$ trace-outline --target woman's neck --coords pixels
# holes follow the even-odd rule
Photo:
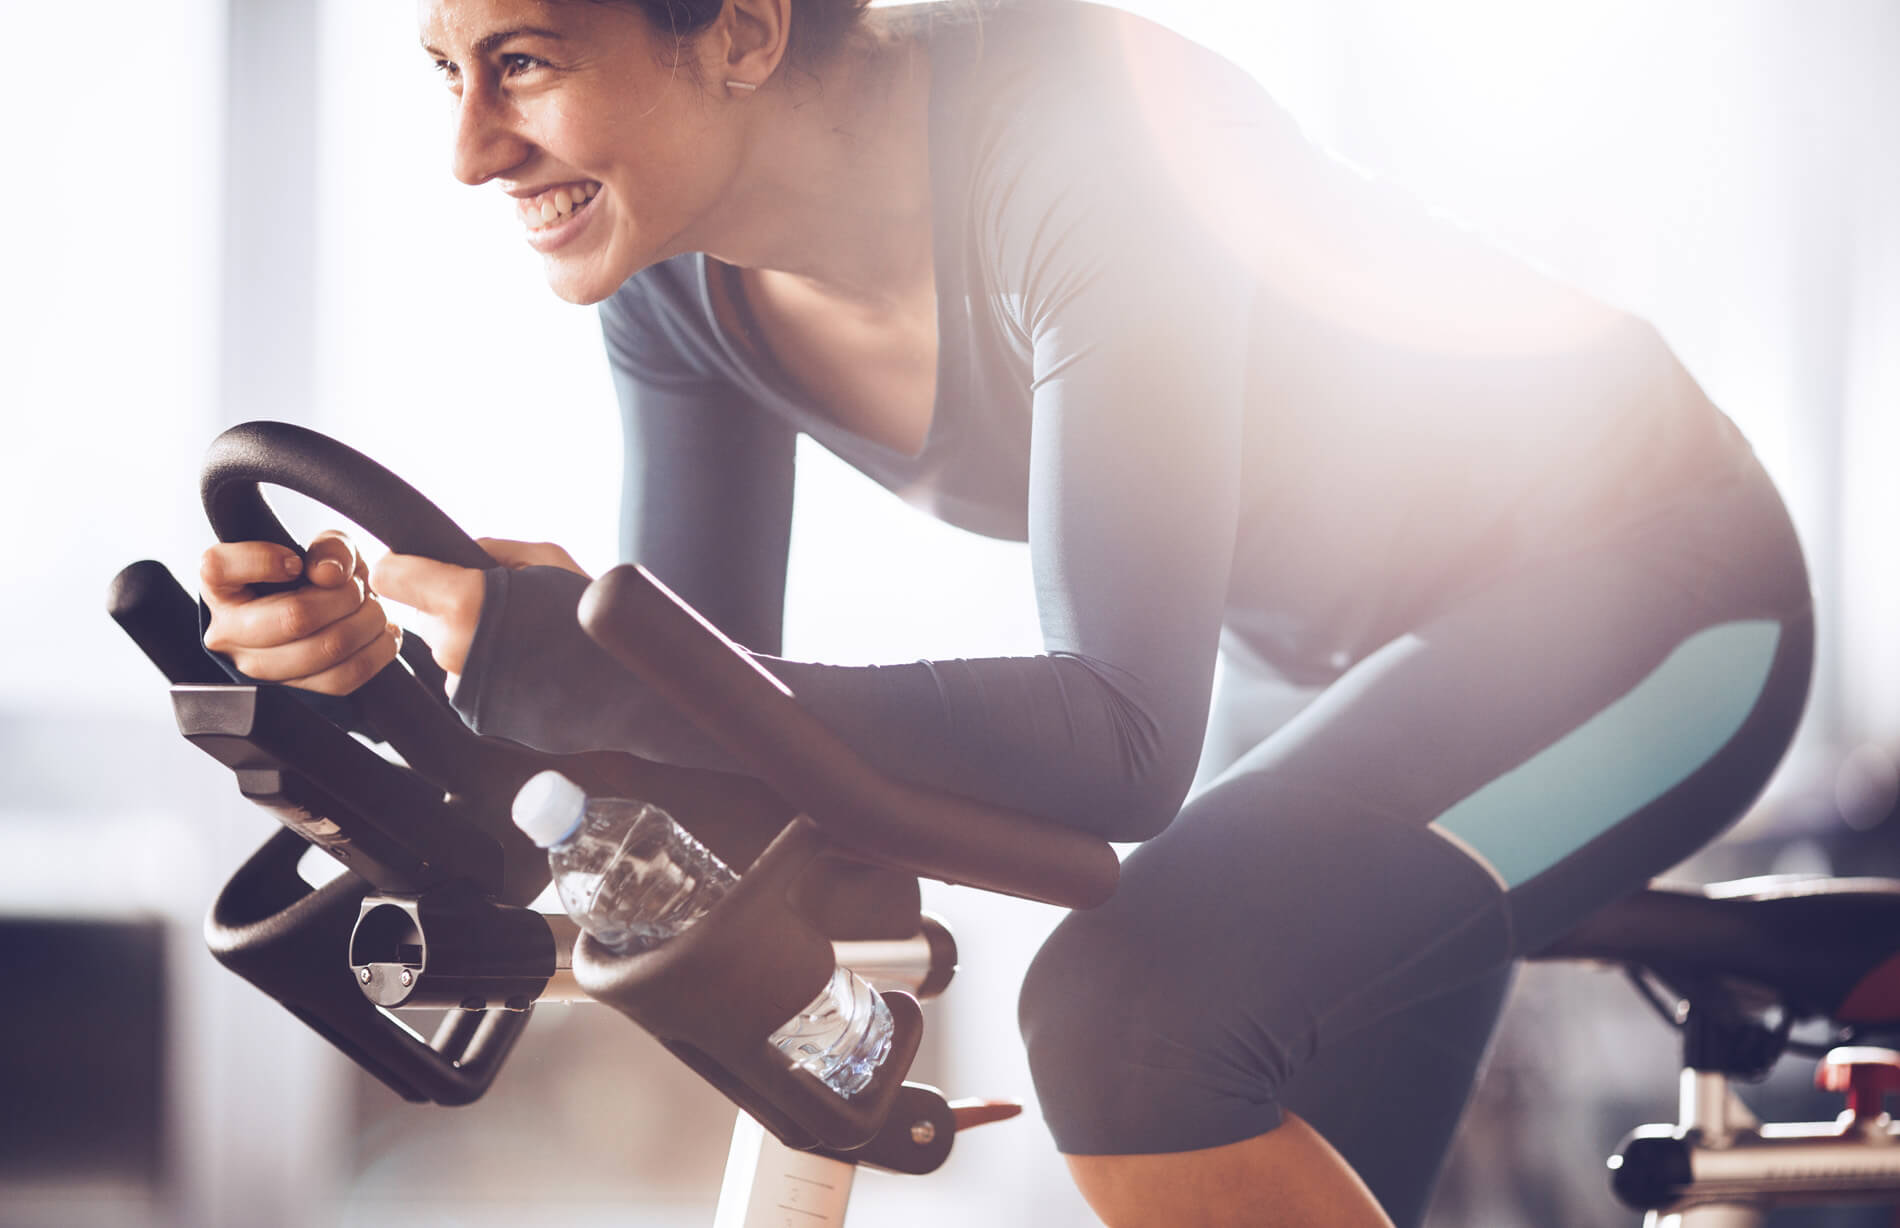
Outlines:
[[[737,104],[752,108],[746,155],[715,212],[705,220],[699,246],[719,260],[740,267],[772,271],[802,280],[812,292],[870,307],[910,302],[932,275],[930,164],[928,135],[930,67],[926,51],[917,41],[881,30],[875,10],[866,18],[874,24],[814,73],[784,65],[765,89]]]

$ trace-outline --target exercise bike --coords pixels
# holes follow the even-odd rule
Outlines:
[[[108,610],[168,679],[180,734],[232,771],[240,791],[281,823],[216,896],[204,926],[211,952],[401,1097],[417,1104],[468,1105],[487,1092],[541,1001],[599,1000],[631,1019],[741,1110],[715,1220],[716,1228],[821,1227],[842,1223],[857,1165],[920,1176],[942,1166],[959,1131],[1018,1113],[1006,1100],[948,1100],[934,1087],[906,1081],[924,1026],[917,999],[942,991],[956,965],[948,926],[920,910],[919,875],[1068,907],[1089,907],[1113,892],[1120,864],[1108,843],[1047,821],[896,781],[872,768],[795,704],[790,692],[639,567],[619,566],[589,587],[578,614],[585,631],[642,683],[729,751],[745,775],[681,768],[618,752],[548,754],[470,732],[448,705],[440,673],[423,654],[393,663],[352,696],[340,724],[285,687],[236,684],[202,651],[197,603],[160,563],[138,561],[112,581]],[[555,767],[593,794],[643,798],[666,809],[741,875],[735,887],[692,928],[657,948],[622,956],[596,944],[567,918],[528,907],[549,883],[546,856],[512,825],[509,806],[522,782]],[[303,427],[259,422],[232,428],[212,443],[200,483],[208,517],[222,541],[269,540],[297,549],[260,493],[261,484],[294,490],[347,516],[395,550],[482,569],[495,563],[433,504],[364,455]],[[841,962],[876,986],[893,1016],[892,1049],[867,1086],[847,1100],[785,1058],[766,1037],[819,993]],[[342,873],[315,888],[298,871],[310,847],[330,856]],[[401,1019],[413,1010],[446,1011],[427,1039]]]
[[[196,602],[160,564],[144,561],[123,569],[110,588],[109,611],[169,679],[180,733],[234,772],[240,791],[282,823],[218,895],[205,924],[211,951],[407,1101],[469,1105],[491,1086],[538,1002],[593,1000],[613,1005],[740,1108],[714,1228],[842,1224],[857,1165],[922,1175],[942,1165],[958,1132],[1019,1110],[1000,1100],[947,1101],[937,1089],[904,1081],[923,1029],[916,999],[942,991],[957,961],[949,927],[919,908],[919,875],[1079,908],[1112,893],[1119,864],[1106,843],[1044,821],[893,781],[872,769],[795,705],[788,691],[637,566],[619,566],[590,587],[578,613],[587,634],[748,768],[743,776],[684,769],[613,751],[553,756],[471,733],[453,713],[427,655],[394,664],[351,698],[353,735],[283,687],[234,684],[202,650]],[[1900,1203],[1900,1133],[1881,1101],[1900,1086],[1900,1054],[1865,1042],[1900,1034],[1900,881],[1820,879],[1649,889],[1608,908],[1534,958],[1617,964],[1684,1035],[1679,1122],[1638,1128],[1611,1159],[1613,1189],[1654,1228],[1754,1228],[1771,1207],[1849,1201]],[[602,949],[566,919],[527,907],[548,883],[545,858],[508,820],[509,803],[522,781],[555,766],[592,792],[644,798],[665,807],[741,874],[740,883],[704,920],[661,948],[624,957]],[[220,539],[291,542],[258,487],[290,488],[347,515],[395,549],[477,568],[494,563],[434,505],[373,461],[325,436],[283,423],[246,423],[214,442],[201,479],[205,508]],[[789,1064],[764,1038],[816,994],[836,962],[855,968],[881,991],[896,1023],[892,1053],[861,1095],[847,1101]],[[1731,1084],[1759,1077],[1787,1053],[1819,1057],[1822,1086],[1847,1094],[1837,1121],[1794,1125],[1757,1122]],[[297,870],[313,845],[343,872],[313,889]],[[426,1040],[400,1019],[417,1008],[448,1011]],[[1794,1027],[1818,1021],[1838,1033],[1835,1045],[1795,1040]]]

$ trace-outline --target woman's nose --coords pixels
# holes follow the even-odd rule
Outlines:
[[[490,90],[478,87],[465,89],[457,101],[452,152],[452,171],[457,179],[467,184],[478,185],[506,172],[524,160],[528,145],[513,128],[510,114]]]

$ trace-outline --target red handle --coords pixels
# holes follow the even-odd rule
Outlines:
[[[1900,1052],[1884,1048],[1851,1046],[1832,1049],[1816,1071],[1816,1086],[1821,1090],[1846,1093],[1848,1113],[1857,1118],[1877,1116],[1883,1112],[1884,1096],[1900,1090]]]

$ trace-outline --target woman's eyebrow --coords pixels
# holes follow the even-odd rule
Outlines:
[[[516,37],[535,37],[556,41],[565,41],[565,36],[557,32],[537,27],[514,27],[485,35],[473,47],[476,55],[487,55],[501,45]],[[425,42],[422,49],[429,55],[442,57],[443,53]]]

